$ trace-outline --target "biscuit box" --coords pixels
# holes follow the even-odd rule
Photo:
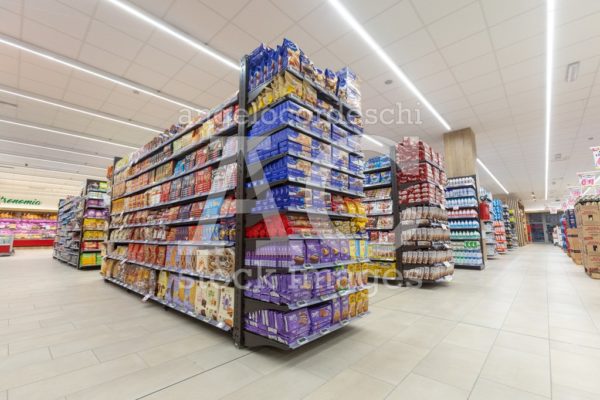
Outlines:
[[[328,303],[328,304],[313,307],[309,308],[309,314],[311,325],[310,333],[315,333],[327,328],[331,326],[332,318],[332,305]]]
[[[577,205],[576,211],[580,219],[577,223],[583,226],[594,225],[600,225],[600,210],[597,204],[591,203],[592,204]]]

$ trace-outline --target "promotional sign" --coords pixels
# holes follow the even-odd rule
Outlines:
[[[595,168],[600,169],[600,146],[590,147],[593,153],[594,163]]]
[[[6,197],[4,196],[0,196],[0,204],[4,204],[25,205],[32,205],[34,206],[41,205],[41,201],[37,199],[23,199]]]
[[[572,198],[577,199],[575,198],[581,197],[582,193],[582,191],[580,187],[570,187],[569,190],[569,197]]]
[[[585,189],[589,187],[592,187],[596,185],[596,174],[588,173],[578,173],[579,181],[582,188],[583,189]]]

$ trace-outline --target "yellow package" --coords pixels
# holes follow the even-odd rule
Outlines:
[[[358,292],[355,294],[356,302],[356,315],[361,315],[363,312],[363,296],[362,292]]]
[[[358,242],[359,250],[359,258],[361,258],[362,259],[367,257],[367,241],[363,240],[359,240]]]
[[[363,296],[363,313],[365,313],[369,311],[369,293],[368,289],[366,289],[361,292]]]
[[[357,214],[357,211],[356,202],[351,199],[346,198],[344,201],[345,204],[349,214]]]
[[[169,283],[169,273],[166,271],[161,271],[158,275],[158,288],[156,291],[156,296],[160,299],[164,299],[167,292],[167,286]]]
[[[356,316],[356,309],[357,303],[356,298],[356,294],[351,294],[348,296],[349,304],[349,317],[352,318]]]
[[[316,107],[318,99],[317,98],[317,93],[316,89],[307,81],[305,79],[303,82],[303,100],[312,105]]]
[[[356,240],[349,240],[349,251],[351,259],[356,259],[357,257],[357,245]]]
[[[357,214],[361,215],[365,215],[367,214],[366,210],[366,206],[361,201],[357,200],[356,199],[355,203],[357,211]]]
[[[293,75],[288,72],[285,72],[284,77],[284,95],[290,94],[294,94],[302,98],[303,91],[302,82],[297,78]]]

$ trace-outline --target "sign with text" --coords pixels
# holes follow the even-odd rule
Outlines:
[[[36,199],[25,199],[13,198],[2,196],[0,194],[0,204],[22,205],[28,205],[37,206],[42,204],[40,200]]]
[[[579,181],[582,189],[586,189],[586,188],[595,186],[596,185],[596,181],[597,175],[592,173],[578,173]]]
[[[600,146],[596,146],[590,148],[592,151],[594,160],[594,164],[595,168],[600,169]]]

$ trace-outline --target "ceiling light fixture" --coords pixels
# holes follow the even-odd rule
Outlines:
[[[83,164],[66,162],[40,158],[28,156],[14,154],[4,153],[0,153],[0,155],[5,156],[17,157],[29,159],[34,160],[54,163],[79,166],[86,168],[98,169],[99,170],[106,171],[106,167],[99,167]]]
[[[450,126],[446,121],[429,102],[413,83],[383,49],[370,35],[346,8],[341,3],[339,0],[329,0],[329,2],[335,9],[338,13],[369,46],[387,66],[391,69],[419,100],[428,109],[447,131],[451,130]]]
[[[133,150],[137,149],[137,147],[127,145],[106,140],[91,138],[86,136],[68,132],[64,131],[61,131],[37,125],[28,124],[14,121],[10,120],[0,119],[0,123],[4,123],[38,130],[57,134],[71,137],[79,139],[87,140],[96,142],[106,144],[127,148]]]
[[[131,82],[108,73],[56,54],[44,49],[38,48],[28,43],[23,42],[6,35],[0,34],[0,42],[7,45],[29,53],[60,64],[107,81],[114,83],[132,90],[137,90],[140,92],[167,102],[183,107],[194,110],[201,113],[206,113],[207,111],[175,99],[161,95],[149,88],[142,88],[139,84],[135,84]]]
[[[162,133],[162,131],[157,129],[126,121],[126,120],[110,116],[96,112],[89,111],[81,108],[77,108],[62,102],[61,103],[40,97],[35,97],[29,93],[10,88],[0,86],[0,93],[4,93],[20,97],[26,99],[72,111],[103,119],[110,121],[156,133]]]
[[[545,200],[548,200],[548,192],[550,160],[550,144],[551,120],[553,84],[554,52],[554,40],[555,34],[554,30],[555,20],[555,0],[547,0],[546,17],[546,101],[545,130]]]
[[[79,152],[52,147],[50,147],[22,142],[3,139],[0,139],[0,142],[10,143],[20,145],[38,148],[46,149],[54,151],[58,151],[72,154],[83,155],[87,157],[93,157],[113,161],[115,158],[108,157],[87,153]]]
[[[501,183],[492,173],[482,161],[478,158],[477,157],[476,161],[498,185],[506,194],[509,194],[509,192]]]
[[[576,81],[579,75],[580,63],[581,62],[577,61],[568,65],[567,68],[566,72],[565,81],[571,83]]]
[[[130,14],[141,20],[170,35],[196,49],[237,71],[240,71],[240,65],[209,47],[199,42],[187,34],[166,24],[161,20],[139,8],[126,2],[118,0],[106,0],[109,2]]]
[[[362,134],[361,136],[368,140],[369,141],[381,147],[385,147],[385,145],[379,141],[368,135]]]

